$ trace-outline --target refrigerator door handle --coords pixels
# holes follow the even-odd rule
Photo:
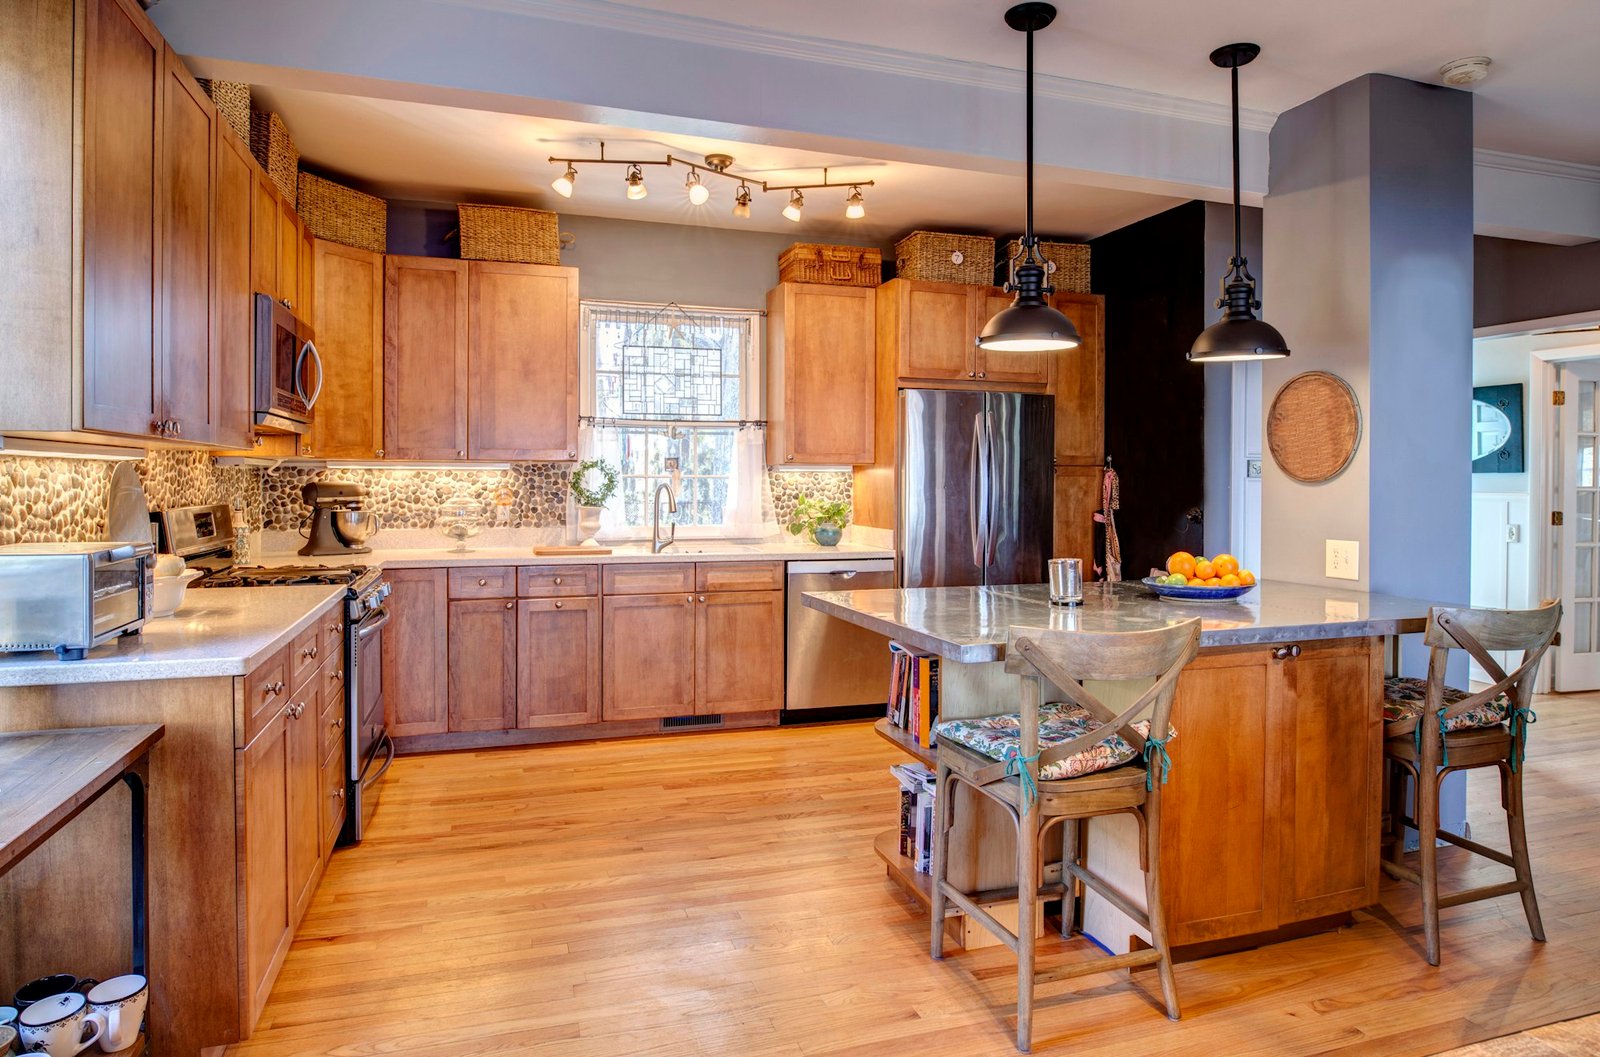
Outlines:
[[[997,521],[994,508],[996,494],[999,490],[999,475],[995,466],[996,450],[993,432],[993,416],[986,411],[984,417],[984,428],[986,456],[984,472],[988,497],[985,513],[985,538],[986,548],[984,565],[990,566],[994,565],[998,548],[998,533],[995,528]]]
[[[974,419],[969,478],[969,516],[972,539],[974,565],[981,567],[985,564],[984,556],[987,550],[986,529],[988,498],[986,475],[987,454],[983,449],[983,414],[979,413]]]

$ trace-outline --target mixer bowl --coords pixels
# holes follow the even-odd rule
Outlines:
[[[363,510],[339,510],[332,513],[332,526],[339,539],[347,546],[360,547],[379,530],[379,522],[376,514]]]

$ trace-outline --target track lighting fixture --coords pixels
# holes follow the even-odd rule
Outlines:
[[[752,194],[750,187],[742,181],[735,194],[735,204],[732,212],[736,218],[747,219],[751,216],[750,206]]]
[[[569,163],[564,173],[553,181],[551,186],[558,194],[565,198],[570,198],[573,193],[577,176],[575,168]]]
[[[685,182],[688,198],[691,204],[698,206],[706,203],[710,195],[709,189],[702,183],[697,170],[691,169]]]
[[[798,223],[802,218],[804,203],[803,193],[798,188],[791,191],[791,197],[789,202],[782,211],[782,215],[790,221]]]
[[[648,191],[645,185],[642,170],[639,165],[635,164],[629,166],[626,178],[627,196],[629,200],[639,200],[647,197]]]
[[[846,207],[845,214],[848,219],[855,220],[862,219],[865,215],[864,196],[859,186],[852,186],[846,200]]]

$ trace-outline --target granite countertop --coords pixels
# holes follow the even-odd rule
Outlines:
[[[139,636],[125,636],[91,650],[82,661],[61,661],[48,652],[0,653],[0,686],[50,685],[245,675],[314,622],[313,618],[346,593],[344,585],[190,589],[182,606],[174,616],[149,620]]]
[[[354,564],[378,565],[384,568],[503,566],[577,564],[670,563],[705,561],[748,561],[894,558],[894,549],[847,543],[828,548],[797,539],[745,544],[706,539],[680,541],[659,554],[652,553],[648,544],[617,545],[609,555],[593,554],[535,555],[531,545],[474,547],[464,552],[453,551],[448,544],[427,548],[373,548],[371,553],[306,557],[295,553],[265,553],[252,558],[252,563],[268,566],[308,564],[336,566]]]
[[[1082,607],[1050,606],[1047,585],[894,589],[805,593],[803,604],[956,662],[977,663],[1003,659],[1008,628],[1015,625],[1089,631],[1134,631],[1169,625],[1193,617],[1202,618],[1201,648],[1422,632],[1432,603],[1415,599],[1267,580],[1237,602],[1180,603],[1161,600],[1136,582],[1087,584]]]

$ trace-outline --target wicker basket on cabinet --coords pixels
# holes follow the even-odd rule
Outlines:
[[[779,281],[831,285],[873,287],[880,285],[882,276],[882,254],[877,248],[798,243],[785,250],[779,257]]]
[[[298,212],[305,225],[316,237],[376,253],[386,253],[386,229],[387,207],[383,199],[361,192],[307,172],[300,172],[298,180]]]
[[[252,111],[249,140],[252,153],[285,199],[293,208],[297,199],[299,154],[281,117],[275,112]]]
[[[198,82],[231,128],[248,144],[251,139],[251,86],[247,83],[221,80],[197,78]]]
[[[915,231],[896,243],[895,250],[898,277],[907,279],[989,286],[993,284],[995,243],[993,238],[922,231]]]
[[[1090,248],[1088,244],[1041,241],[1038,248],[1047,265],[1047,283],[1054,286],[1057,292],[1090,293]],[[1015,258],[1020,249],[1020,238],[1006,242],[1004,259],[997,263],[997,278],[1001,284],[1008,278],[1009,262]]]
[[[558,265],[561,245],[558,213],[526,208],[460,203],[458,207],[461,258],[468,259],[552,265]]]

